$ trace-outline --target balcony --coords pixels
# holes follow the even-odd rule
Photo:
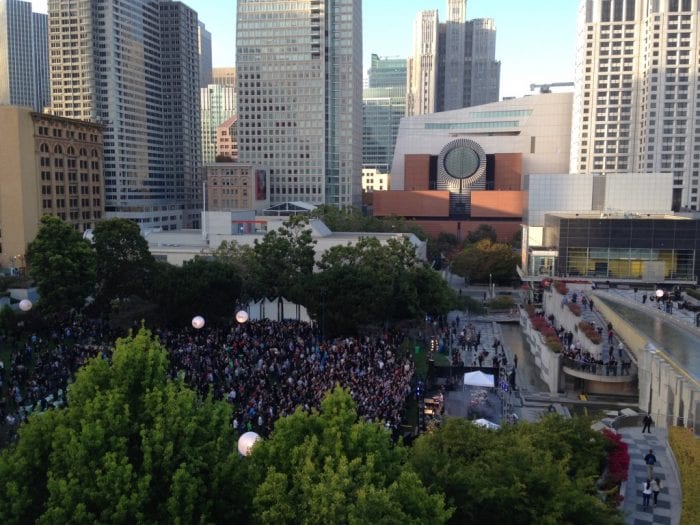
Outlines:
[[[562,357],[562,369],[564,373],[570,376],[585,380],[612,383],[626,383],[636,381],[637,377],[637,366],[633,363],[625,364],[619,363],[613,366],[609,366],[605,364],[598,364],[586,363],[566,357]]]

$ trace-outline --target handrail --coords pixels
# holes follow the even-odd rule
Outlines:
[[[579,371],[594,375],[603,376],[637,376],[637,367],[632,363],[626,363],[618,362],[612,366],[606,364],[592,363],[576,360],[566,356],[563,356],[562,362],[563,366]]]

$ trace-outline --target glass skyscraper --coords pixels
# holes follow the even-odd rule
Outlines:
[[[239,0],[237,15],[237,75],[239,160],[269,169],[271,204],[294,201],[340,206],[359,205],[362,149],[362,47],[361,0],[301,0],[294,2],[275,0]]]
[[[49,0],[49,34],[51,38],[51,73],[52,111],[58,115],[104,124],[105,208],[107,215],[133,219],[145,227],[160,227],[168,229],[197,225],[201,205],[200,194],[201,145],[200,140],[198,24],[197,14],[181,2],[138,0]]]
[[[405,113],[406,89],[406,59],[394,58],[382,58],[373,53],[371,67],[368,72],[368,87],[363,90],[363,155],[362,162],[363,168],[373,168],[382,173],[389,173],[400,122]]]
[[[32,12],[32,5],[29,1],[15,0],[0,0],[0,104],[31,107],[36,111],[41,111],[50,104],[48,57],[47,15]]]

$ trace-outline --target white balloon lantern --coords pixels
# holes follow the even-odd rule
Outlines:
[[[661,298],[663,297],[665,293],[663,289],[657,289],[655,293],[655,294],[657,298]]]
[[[236,313],[235,318],[238,323],[243,324],[247,322],[249,318],[249,314],[244,310],[241,310]]]
[[[204,317],[200,316],[194,316],[192,320],[192,327],[198,330],[204,327],[205,323]]]
[[[28,299],[24,299],[20,301],[19,306],[20,310],[24,311],[25,312],[29,311],[32,307],[33,306],[32,302]]]
[[[238,441],[238,445],[237,445],[239,453],[243,456],[248,456],[256,442],[262,438],[255,432],[250,431],[241,435]]]

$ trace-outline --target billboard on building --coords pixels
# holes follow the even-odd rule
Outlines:
[[[255,170],[255,195],[256,200],[261,201],[266,199],[266,170]]]

